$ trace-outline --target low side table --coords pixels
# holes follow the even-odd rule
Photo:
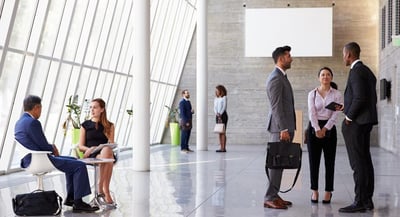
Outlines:
[[[93,205],[100,207],[102,207],[102,205],[99,200],[98,178],[98,173],[97,168],[100,164],[114,162],[115,160],[116,159],[102,158],[85,158],[81,159],[78,159],[83,162],[87,165],[92,165],[94,168],[94,180],[95,190],[94,195],[95,195],[93,199],[90,203],[93,207]]]

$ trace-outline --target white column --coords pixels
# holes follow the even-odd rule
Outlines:
[[[197,89],[196,122],[196,134],[197,132],[196,142],[197,150],[208,150],[208,113],[207,115],[208,107],[208,90],[207,92],[208,84],[208,68],[207,57],[208,59],[207,50],[207,0],[198,0],[197,3],[197,61],[196,84]]]
[[[134,172],[131,177],[132,182],[133,182],[132,186],[134,186],[132,191],[131,194],[132,200],[130,204],[131,216],[138,216],[143,217],[150,216],[150,200],[149,202],[150,194],[150,173],[136,172]],[[125,209],[128,210],[130,209]]]
[[[133,124],[132,131],[133,159],[133,169],[136,171],[150,171],[150,7],[149,0],[135,0],[133,8],[134,21],[133,46],[134,51],[133,70],[133,89],[132,87],[133,95]]]

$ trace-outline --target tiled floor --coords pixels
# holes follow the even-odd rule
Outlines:
[[[111,188],[115,195],[118,205],[118,209],[88,214],[73,214],[70,207],[63,207],[62,216],[108,216],[113,217],[124,216],[145,217],[149,216],[160,217],[164,216],[169,217],[187,216],[194,217],[206,217],[219,216],[236,217],[277,216],[281,217],[326,216],[345,216],[396,217],[400,216],[400,165],[398,159],[400,157],[379,148],[372,148],[376,182],[374,200],[376,209],[365,213],[343,214],[338,212],[338,208],[349,205],[352,201],[354,185],[345,147],[339,146],[337,153],[335,180],[335,189],[333,193],[332,204],[328,205],[321,204],[313,205],[310,202],[308,155],[306,149],[303,153],[303,164],[300,177],[295,187],[291,192],[280,195],[285,199],[290,200],[295,204],[287,210],[271,210],[263,207],[263,198],[267,183],[264,169],[265,145],[228,146],[228,153],[215,153],[216,146],[209,146],[209,151],[197,151],[187,154],[180,153],[179,147],[167,145],[160,145],[151,147],[151,172],[136,172],[131,169],[132,163],[129,152],[123,152],[121,159],[115,166]],[[15,195],[35,190],[36,183],[33,177],[25,172],[20,172],[9,175],[0,176],[0,217],[14,216],[12,209],[11,200]],[[54,172],[45,179],[45,190],[55,189],[60,195],[65,196],[65,183],[63,174]],[[284,174],[283,187],[288,187],[291,183],[294,171],[289,171]],[[325,174],[322,166],[320,178]],[[91,178],[93,174],[93,169],[89,167]],[[324,186],[321,179],[320,186]]]

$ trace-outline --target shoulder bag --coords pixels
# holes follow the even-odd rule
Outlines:
[[[13,209],[15,214],[19,216],[41,216],[60,215],[62,208],[62,199],[54,190],[52,191],[36,190],[30,193],[16,195],[16,197],[12,199]]]
[[[220,133],[218,134],[225,133],[225,126],[223,122],[222,124],[222,120],[219,116],[218,121],[215,125],[214,128],[213,132],[214,130],[214,133]]]
[[[294,186],[297,180],[301,167],[302,156],[302,152],[301,147],[299,143],[284,142],[269,142],[267,146],[267,153],[266,157],[265,170],[269,181],[270,178],[268,169],[297,169],[296,175],[294,181],[292,185],[289,190],[284,191],[280,191],[277,187],[273,186],[277,189],[282,193],[289,192]]]
[[[225,127],[223,123],[216,123],[215,127],[214,128],[214,133],[220,133],[218,134],[223,133],[225,132]]]

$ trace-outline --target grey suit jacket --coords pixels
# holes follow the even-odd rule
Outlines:
[[[290,132],[294,132],[296,126],[293,91],[290,83],[288,80],[278,68],[275,68],[271,73],[266,81],[266,85],[267,95],[270,105],[270,109],[267,122],[267,128],[269,132],[273,133],[277,133],[281,131],[286,129]]]

